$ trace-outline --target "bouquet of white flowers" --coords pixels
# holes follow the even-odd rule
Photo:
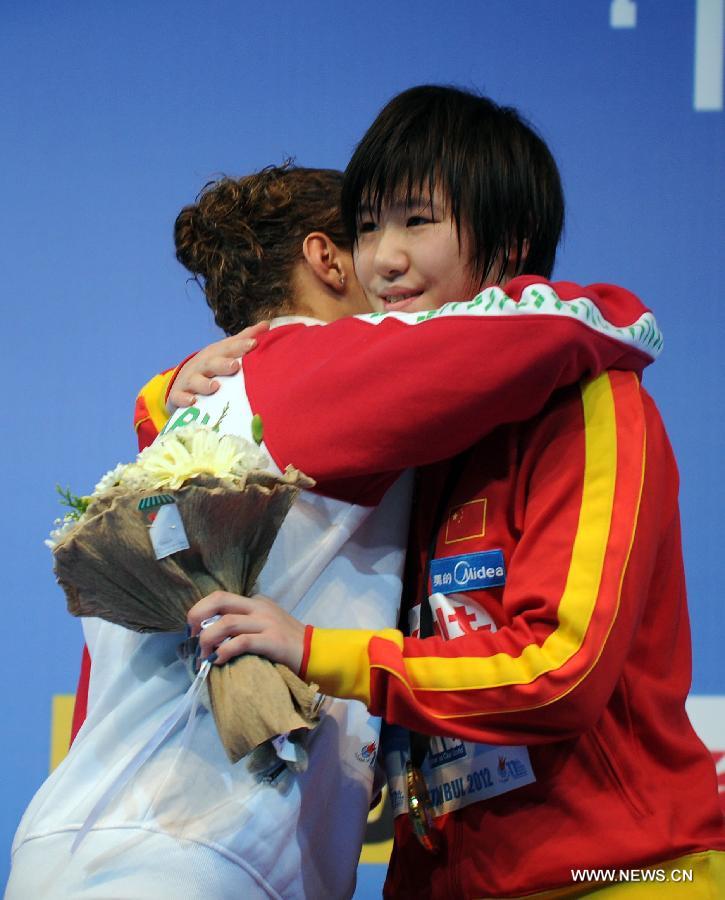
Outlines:
[[[134,463],[118,466],[102,478],[90,497],[76,497],[68,491],[61,492],[71,511],[50,535],[56,576],[66,595],[69,611],[76,616],[95,616],[139,632],[185,630],[187,611],[201,598],[216,589],[250,595],[280,527],[299,490],[313,486],[313,481],[289,466],[281,477],[263,470],[268,461],[256,445],[239,437],[201,426],[187,426],[160,436],[155,443],[141,452]],[[209,672],[209,695],[217,727],[229,758],[234,762],[271,737],[314,725],[316,691],[283,666],[247,654]]]

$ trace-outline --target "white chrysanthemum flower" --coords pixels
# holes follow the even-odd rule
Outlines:
[[[99,480],[94,489],[93,494],[96,496],[100,495],[112,488],[119,485],[122,481],[125,470],[129,467],[128,464],[118,463],[115,468],[109,471]]]
[[[142,490],[154,487],[153,480],[146,471],[136,463],[127,465],[120,482],[120,486],[132,490]]]
[[[222,478],[232,478],[254,469],[266,468],[269,459],[254,444],[234,435],[220,435],[211,429],[200,426],[187,426],[161,436],[156,442],[139,454],[136,465],[148,476],[154,489],[166,488],[176,489],[189,479],[201,474],[207,474]]]
[[[51,549],[54,549],[64,536],[75,527],[78,525],[80,520],[74,516],[67,514],[62,520],[58,519],[54,520],[54,524],[60,525],[51,531],[49,537],[43,543]]]
[[[160,436],[154,443],[139,453],[135,463],[119,464],[103,476],[95,487],[92,497],[76,497],[67,489],[61,492],[65,505],[73,507],[74,512],[54,521],[56,527],[44,543],[53,550],[67,533],[85,519],[88,502],[93,498],[101,496],[113,488],[118,487],[133,491],[168,489],[178,489],[189,479],[204,474],[231,479],[242,476],[253,470],[265,469],[270,464],[267,456],[253,443],[235,435],[222,435],[210,428],[199,425],[191,425]]]

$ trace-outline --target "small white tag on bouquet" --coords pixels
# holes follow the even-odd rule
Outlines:
[[[156,558],[162,559],[172,554],[189,548],[190,546],[178,508],[172,496],[167,494],[162,494],[140,500],[139,506],[150,524],[149,534]]]

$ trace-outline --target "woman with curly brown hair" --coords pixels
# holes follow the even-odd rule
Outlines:
[[[370,306],[354,274],[351,255],[352,243],[343,225],[339,203],[343,175],[335,170],[300,168],[287,164],[237,179],[223,178],[204,187],[195,204],[185,207],[176,219],[174,234],[177,259],[200,281],[217,325],[230,336],[261,320],[296,313],[329,322],[348,314],[370,312]]]
[[[109,803],[74,851],[70,844],[99,801],[189,687],[187,668],[177,657],[181,634],[137,634],[100,620],[84,620],[84,632],[92,663],[88,715],[65,760],[33,799],[17,833],[8,898],[45,897],[184,898],[271,897],[345,897],[351,894],[370,801],[379,725],[360,704],[326,699],[322,705],[322,720],[311,735],[307,771],[295,771],[271,753],[263,765],[246,757],[234,766],[227,759],[210,715],[199,713],[189,745],[180,753],[183,729],[170,736]],[[370,309],[353,271],[350,242],[342,225],[340,207],[341,172],[301,168],[287,164],[237,179],[225,178],[210,184],[178,215],[174,231],[177,257],[200,283],[218,325],[230,335],[249,324],[272,318],[271,326],[312,327]],[[402,479],[376,509],[305,492],[295,505],[265,567],[265,589],[279,594],[303,621],[342,627],[352,621],[364,627],[392,627],[397,619],[409,490]],[[241,370],[213,397],[201,399],[195,409],[221,402],[235,388],[225,426],[248,437],[251,417]],[[353,612],[338,601],[346,584],[358,595]]]
[[[236,179],[226,177],[207,183],[193,204],[184,208],[176,219],[174,234],[177,258],[190,272],[201,287],[218,326],[230,337],[195,354],[192,371],[185,372],[184,391],[175,386],[175,406],[192,405],[197,393],[206,394],[219,385],[212,377],[233,374],[239,367],[238,357],[254,345],[247,340],[262,331],[249,327],[272,318],[294,314],[329,322],[346,315],[372,311],[360,286],[352,265],[352,243],[343,222],[339,205],[343,175],[338,170],[297,167],[288,162]],[[168,417],[167,397],[174,384],[169,382],[169,373],[163,373],[146,384],[138,400],[135,424],[142,444],[152,439]]]

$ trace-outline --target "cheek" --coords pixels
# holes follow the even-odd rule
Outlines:
[[[453,228],[450,237],[450,243],[448,255],[451,288],[455,291],[456,299],[470,299],[481,291],[480,278],[476,273],[472,264],[472,244],[470,236],[464,228],[459,242],[458,236]]]
[[[371,258],[371,253],[370,248],[363,245],[358,244],[353,251],[353,266],[357,277],[363,289],[367,291],[369,285],[369,281]]]
[[[449,269],[449,288],[452,298],[459,300],[465,300],[470,299],[480,291],[479,282],[466,259],[462,257]]]
[[[365,296],[370,307],[376,312],[385,311],[383,303],[377,295],[372,289],[373,267],[373,260],[374,254],[370,247],[358,246],[353,253],[353,266],[361,289]]]
[[[349,289],[349,294],[351,302],[355,305],[357,313],[367,313],[374,311],[370,302],[359,280],[356,276],[354,269],[351,275]]]
[[[460,248],[454,225],[450,223],[441,223],[439,229],[427,246],[423,249],[421,264],[429,276],[436,284],[440,294],[439,303],[468,299],[472,296],[473,282],[466,245]]]

